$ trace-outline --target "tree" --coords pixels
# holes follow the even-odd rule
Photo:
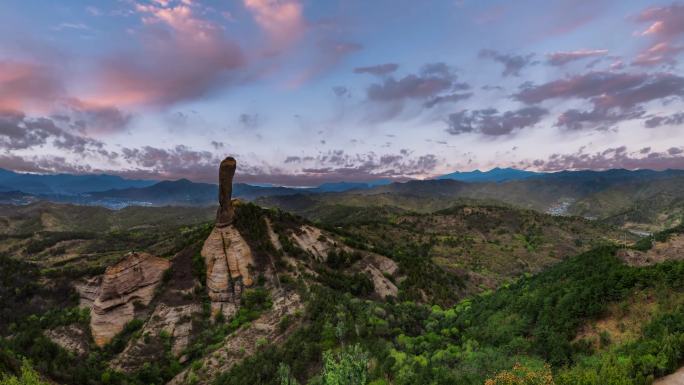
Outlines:
[[[278,367],[278,377],[280,385],[299,385],[296,379],[292,376],[291,371],[289,365],[284,363],[280,363]]]
[[[363,385],[367,384],[368,376],[368,354],[357,344],[347,348],[335,356],[331,351],[324,352],[323,385]]]
[[[21,372],[20,377],[9,375],[10,376],[4,375],[0,380],[0,385],[49,385],[41,380],[39,374],[32,368],[28,360],[24,359],[22,363]]]

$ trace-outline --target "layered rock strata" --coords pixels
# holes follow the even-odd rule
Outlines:
[[[233,315],[240,303],[240,297],[243,289],[252,285],[253,279],[249,267],[253,265],[253,256],[247,243],[234,226],[230,225],[226,227],[215,227],[204,243],[201,254],[205,261],[207,273],[206,283],[209,297],[212,302],[212,308],[214,312],[221,311],[227,316]]]
[[[156,257],[146,253],[130,253],[121,261],[114,265],[107,268],[102,278],[100,286],[92,305],[90,326],[95,343],[99,346],[103,346],[124,329],[124,325],[134,319],[136,306],[147,306],[153,298],[156,288],[161,282],[164,273],[170,266],[170,262],[164,258]],[[87,286],[86,293],[93,294],[93,286]]]

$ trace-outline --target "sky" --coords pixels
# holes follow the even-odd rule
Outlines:
[[[3,0],[0,4],[0,168],[37,173],[109,173],[131,178],[174,179],[215,182],[218,162],[229,154],[238,160],[237,181],[302,186],[334,181],[398,180],[427,178],[451,172],[508,167],[538,171],[623,168],[684,169],[684,2],[584,0],[543,1],[432,0],[212,0]]]

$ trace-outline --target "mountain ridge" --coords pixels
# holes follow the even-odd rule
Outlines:
[[[5,169],[0,169],[0,191],[6,192],[11,191],[19,191],[31,194],[59,194],[72,195],[98,191],[103,191],[117,187],[123,188],[136,187],[143,187],[152,185],[159,181],[153,180],[143,180],[129,179],[114,175],[104,174],[42,174],[20,173]]]
[[[463,171],[457,171],[439,176],[433,179],[446,179],[457,180],[467,182],[500,182],[525,179],[537,176],[543,175],[543,173],[529,171],[512,168],[502,168],[496,167],[487,171],[482,171],[478,169],[471,171],[461,172]]]

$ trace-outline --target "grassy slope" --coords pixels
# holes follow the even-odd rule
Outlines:
[[[492,288],[503,281],[530,272],[536,272],[565,258],[587,250],[598,245],[612,242],[623,237],[624,232],[602,224],[575,217],[557,217],[509,207],[485,205],[473,206],[456,206],[430,214],[413,213],[394,210],[390,208],[346,209],[347,216],[337,213],[325,215],[323,224],[332,230],[344,235],[349,242],[364,245],[382,254],[393,255],[421,247],[426,249],[430,259],[443,269],[462,275],[470,275],[471,284],[482,289]]]
[[[132,206],[119,210],[112,210],[96,206],[85,206],[40,202],[25,206],[0,205],[0,234],[20,234],[44,231],[101,232],[133,228],[139,226],[162,226],[169,227],[197,223],[211,220],[216,209],[207,207],[198,208],[192,207],[146,207]]]
[[[26,206],[0,206],[0,229],[3,239],[0,243],[0,253],[35,263],[44,270],[56,276],[65,274],[73,277],[100,271],[130,251],[149,251],[156,255],[169,256],[178,251],[193,234],[204,231],[208,222],[213,216],[213,208],[153,207],[131,207],[117,211],[98,207],[55,204],[43,202]]]
[[[610,188],[582,199],[573,204],[569,211],[577,215],[600,217],[607,222],[619,225],[626,225],[632,228],[650,231],[658,231],[679,225],[684,217],[684,179],[675,178],[671,179],[653,181],[649,183],[631,183]]]

